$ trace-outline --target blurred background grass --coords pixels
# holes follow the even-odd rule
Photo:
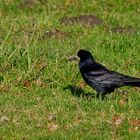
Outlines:
[[[140,97],[138,88],[131,88],[125,87],[120,89],[108,96],[107,100],[103,101],[95,98],[96,93],[84,83],[80,75],[77,61],[71,62],[67,60],[72,56],[76,55],[77,51],[82,48],[90,51],[98,61],[112,70],[136,77],[140,77],[140,67],[139,58],[140,48],[139,44],[140,40],[139,34],[140,24],[140,4],[138,0],[117,0],[113,1],[91,0],[24,0],[2,0],[0,3],[0,94],[0,138],[3,139],[129,139],[138,139],[140,135],[139,130],[140,119],[139,102]],[[94,23],[95,17],[102,22],[99,25]],[[87,15],[91,15],[96,16],[91,19]],[[80,18],[81,15],[86,15],[84,18]],[[90,24],[90,19],[93,22]]]

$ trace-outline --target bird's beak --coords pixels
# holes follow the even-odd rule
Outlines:
[[[78,56],[77,55],[75,56],[70,56],[68,59],[68,61],[79,61],[80,60]]]

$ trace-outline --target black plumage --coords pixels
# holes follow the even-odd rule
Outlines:
[[[128,76],[112,71],[108,70],[107,68],[100,64],[96,62],[90,52],[85,50],[79,50],[79,53],[78,51],[77,55],[80,59],[79,66],[81,74],[86,83],[98,92],[98,96],[100,94],[103,96],[108,93],[114,92],[115,89],[124,86],[133,86],[140,87],[140,78],[136,78]]]

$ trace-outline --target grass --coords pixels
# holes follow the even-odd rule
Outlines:
[[[118,90],[110,95],[103,101],[94,97],[97,94],[91,88],[84,84],[83,80],[80,75],[77,61],[71,62],[67,61],[67,58],[76,54],[79,49],[83,49],[90,50],[97,60],[112,70],[132,76],[139,77],[140,63],[139,55],[140,51],[140,41],[139,32],[130,34],[124,34],[112,33],[107,27],[126,27],[130,26],[136,29],[140,29],[140,24],[139,10],[140,6],[139,1],[128,1],[124,0],[114,1],[110,0],[105,2],[101,1],[81,0],[59,0],[61,1],[52,0],[44,1],[46,0],[35,1],[30,5],[19,0],[2,0],[0,3],[0,139],[46,139],[122,139],[134,139],[138,140],[140,136],[140,101],[140,89],[125,87]],[[67,26],[60,24],[59,19],[65,16],[76,16],[84,14],[93,14],[102,19],[103,25],[92,27],[78,24]],[[62,38],[49,37],[43,37],[44,33],[53,29],[58,29],[63,32],[67,32],[70,36]],[[75,87],[81,87],[80,91],[73,89]]]

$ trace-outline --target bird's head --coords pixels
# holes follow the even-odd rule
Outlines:
[[[77,55],[80,59],[82,61],[89,59],[95,60],[94,59],[92,55],[89,51],[83,50],[79,50],[77,54]]]

